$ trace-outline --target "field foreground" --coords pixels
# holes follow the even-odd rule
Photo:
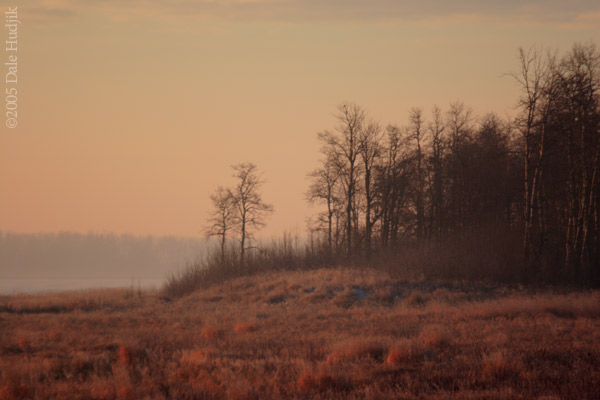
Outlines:
[[[315,398],[398,399],[426,398],[437,399],[600,399],[600,291],[559,292],[546,290],[531,291],[488,285],[396,281],[380,272],[324,269],[308,272],[284,272],[238,279],[174,300],[162,298],[159,293],[129,290],[102,290],[30,296],[0,296],[0,399],[311,399]]]

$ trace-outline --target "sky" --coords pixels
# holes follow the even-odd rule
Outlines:
[[[304,234],[306,218],[318,210],[305,204],[306,174],[317,166],[319,155],[317,132],[335,127],[334,110],[342,101],[355,101],[384,126],[390,123],[405,125],[411,107],[423,107],[426,119],[433,104],[447,109],[449,102],[462,101],[479,114],[493,111],[504,117],[512,116],[519,93],[516,83],[505,74],[518,70],[517,48],[535,45],[566,51],[576,42],[600,42],[600,1],[526,1],[424,0],[417,2],[386,0],[173,0],[102,0],[1,0],[3,11],[18,5],[18,126],[12,130],[0,124],[0,230],[24,233],[69,231],[129,233],[137,235],[170,235],[199,237],[211,207],[209,195],[217,186],[233,184],[230,165],[248,161],[256,163],[266,181],[262,195],[276,210],[260,237],[278,237],[283,231]],[[8,53],[1,51],[4,77]]]

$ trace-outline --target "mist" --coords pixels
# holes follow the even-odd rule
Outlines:
[[[68,232],[28,234],[0,232],[0,292],[76,289],[104,286],[159,286],[166,277],[175,273],[200,256],[207,243],[201,239],[170,236],[157,237],[153,236],[140,237],[131,235],[118,235],[110,233],[93,233],[83,234]]]

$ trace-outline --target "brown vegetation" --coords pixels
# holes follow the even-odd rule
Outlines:
[[[600,394],[600,292],[535,289],[456,282],[431,282],[399,280],[380,271],[343,268],[278,272],[236,278],[167,302],[156,292],[133,292],[129,290],[107,290],[57,294],[8,296],[0,297],[0,399],[282,399],[343,398],[382,399],[401,398],[524,399],[550,398],[573,399],[597,399]]]

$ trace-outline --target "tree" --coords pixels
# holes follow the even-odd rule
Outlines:
[[[374,215],[373,211],[375,200],[377,196],[374,186],[375,181],[374,176],[376,167],[380,161],[382,150],[382,144],[381,127],[375,122],[371,121],[359,132],[359,145],[358,149],[362,163],[362,168],[364,185],[365,215],[365,251],[367,258],[371,256],[371,241],[373,228],[380,215]]]
[[[224,263],[225,257],[225,250],[227,234],[232,229],[234,213],[235,212],[232,194],[230,190],[223,187],[219,186],[215,192],[210,197],[214,207],[214,211],[210,215],[207,221],[207,224],[204,230],[205,234],[209,237],[216,236],[220,238],[220,247],[221,263]]]
[[[447,113],[447,125],[449,140],[449,153],[446,157],[446,166],[449,189],[449,213],[450,225],[457,231],[463,230],[467,225],[467,217],[469,213],[469,209],[465,195],[468,191],[467,187],[470,183],[467,176],[469,172],[467,164],[467,159],[471,154],[467,151],[467,147],[471,140],[472,124],[472,110],[460,102],[450,103],[450,107]]]
[[[440,239],[444,223],[443,211],[444,209],[444,188],[442,163],[444,156],[443,135],[444,129],[440,107],[434,106],[432,113],[432,120],[428,127],[431,140],[430,158],[429,159],[431,181],[430,190],[430,234],[436,239]]]
[[[330,158],[326,158],[323,162],[321,167],[311,172],[308,176],[312,182],[306,194],[306,198],[309,203],[325,203],[327,208],[323,217],[321,214],[318,218],[319,223],[325,222],[327,225],[327,244],[329,256],[332,254],[333,246],[333,219],[339,208],[339,199],[336,192],[339,177],[337,169],[334,163]]]
[[[416,231],[417,245],[421,245],[424,237],[424,224],[425,220],[424,211],[425,207],[424,202],[425,183],[424,176],[424,158],[423,145],[424,137],[426,132],[423,128],[424,123],[422,115],[422,110],[419,108],[413,108],[410,112],[410,138],[414,141],[415,147],[415,175],[416,179],[415,192],[416,226]]]
[[[348,257],[352,256],[353,248],[353,219],[355,211],[357,184],[360,172],[360,167],[358,162],[360,142],[360,134],[363,128],[366,113],[361,107],[353,103],[344,103],[337,107],[339,108],[336,117],[339,123],[336,128],[337,134],[327,131],[318,134],[318,136],[324,147],[322,151],[330,157],[338,169],[341,182],[345,197],[346,225],[346,252]]]
[[[550,63],[545,60],[541,51],[532,46],[526,53],[521,47],[519,51],[520,71],[512,75],[521,87],[522,95],[518,102],[521,109],[521,116],[517,118],[517,125],[522,135],[524,147],[523,151],[524,173],[523,178],[524,200],[523,219],[524,217],[523,246],[525,263],[530,264],[534,247],[534,219],[540,206],[540,188],[543,175],[543,165],[545,152],[546,122],[547,113],[541,112],[545,93],[549,93],[548,88],[548,78],[551,74]],[[540,237],[537,248],[537,254],[541,253],[541,248],[544,238]],[[543,230],[537,234],[543,236]],[[551,104],[546,100],[545,105]]]
[[[600,53],[594,44],[590,45],[575,45],[569,54],[564,57],[555,72],[556,79],[552,81],[556,87],[556,108],[551,115],[556,118],[556,126],[562,134],[563,156],[568,188],[564,209],[566,220],[566,227],[564,235],[565,247],[564,265],[571,276],[581,280],[598,279],[598,249],[599,235],[598,216],[599,212],[600,128]]]
[[[560,60],[553,54],[542,55],[535,47],[526,52],[521,49],[519,53],[521,72],[512,75],[520,85],[522,93],[519,103],[521,114],[517,120],[522,136],[523,145],[523,246],[525,262],[531,272],[539,272],[532,269],[552,267],[555,274],[578,280],[599,279],[597,268],[599,235],[598,222],[598,197],[600,161],[600,54],[594,45],[576,45]],[[564,269],[556,269],[561,263]]]
[[[387,247],[398,244],[399,233],[401,226],[405,228],[411,224],[406,217],[406,209],[409,196],[409,190],[411,174],[410,166],[411,162],[406,139],[402,137],[400,129],[396,126],[388,126],[386,138],[382,152],[382,159],[376,170],[375,188],[379,198],[380,216],[380,238],[382,247]]]
[[[261,195],[260,190],[265,181],[258,175],[256,165],[252,163],[243,163],[232,166],[234,172],[233,177],[237,179],[237,183],[230,191],[231,200],[235,211],[233,215],[234,225],[240,236],[240,262],[243,266],[245,256],[246,242],[252,238],[253,232],[265,226],[267,217],[274,212],[273,206],[264,202]]]
[[[521,205],[521,184],[517,185],[521,168],[515,169],[521,160],[510,151],[509,132],[508,126],[497,115],[489,113],[483,116],[475,133],[473,139],[472,151],[475,155],[471,159],[473,165],[469,168],[472,187],[469,195],[472,214],[472,224],[481,227],[509,225],[511,220],[513,207]]]

